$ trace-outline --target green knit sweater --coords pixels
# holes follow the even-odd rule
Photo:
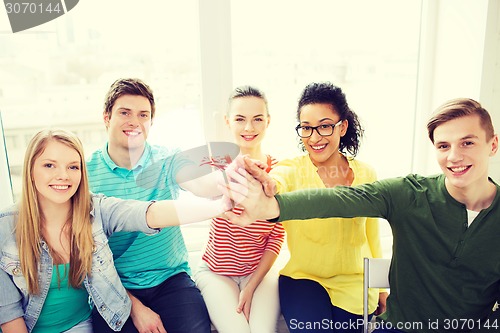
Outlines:
[[[388,179],[355,187],[338,187],[327,189],[297,191],[276,196],[281,212],[279,220],[362,216],[383,218],[389,221],[393,234],[393,257],[389,276],[391,292],[387,302],[387,312],[380,317],[395,328],[410,332],[422,332],[465,331],[478,326],[478,320],[484,320],[489,314],[500,293],[500,188],[497,184],[497,194],[490,207],[481,211],[468,228],[466,207],[451,197],[446,189],[443,175],[428,177],[410,175],[403,178]],[[500,322],[491,322],[496,326],[487,331],[500,332]]]

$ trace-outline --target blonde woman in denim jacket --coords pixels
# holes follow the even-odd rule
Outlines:
[[[0,327],[4,333],[51,332],[92,333],[89,297],[112,329],[118,332],[130,314],[131,302],[117,275],[106,237],[117,231],[140,231],[151,234],[158,232],[158,228],[200,221],[219,215],[226,210],[222,202],[195,198],[182,201],[174,200],[151,202],[124,200],[91,194],[88,189],[87,173],[81,142],[73,133],[62,130],[44,130],[37,133],[28,145],[24,162],[22,195],[18,204],[0,213]]]

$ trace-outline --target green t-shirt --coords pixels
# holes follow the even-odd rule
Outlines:
[[[51,282],[47,296],[36,324],[31,333],[49,333],[66,331],[79,323],[88,319],[91,314],[91,308],[88,302],[88,293],[84,287],[77,289],[70,286],[68,281],[69,269],[69,264],[63,264],[59,265],[54,265]],[[58,275],[60,280],[60,286],[58,283]]]

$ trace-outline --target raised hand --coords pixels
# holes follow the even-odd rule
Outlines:
[[[275,180],[271,178],[265,170],[267,166],[263,163],[259,161],[250,159],[248,156],[244,156],[243,160],[245,164],[244,166],[248,173],[261,183],[266,196],[273,197],[277,192],[276,184]]]
[[[246,226],[258,219],[267,219],[279,216],[279,207],[275,198],[267,196],[263,190],[262,184],[258,181],[243,168],[235,169],[232,168],[225,171],[229,181],[225,186],[218,185],[224,196],[225,200],[232,200],[238,206],[244,209],[240,215],[228,210],[225,214],[229,220],[238,225]]]

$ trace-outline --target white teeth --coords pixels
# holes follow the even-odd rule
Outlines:
[[[465,167],[455,167],[449,168],[454,172],[459,172],[457,173],[465,171],[468,168],[464,166]]]
[[[126,134],[130,136],[136,136],[140,134],[137,132],[129,131],[125,131]]]
[[[58,190],[64,190],[69,188],[69,185],[52,185],[51,187]]]
[[[320,146],[311,146],[312,149],[316,150],[320,150],[326,147],[326,145],[322,145]]]

